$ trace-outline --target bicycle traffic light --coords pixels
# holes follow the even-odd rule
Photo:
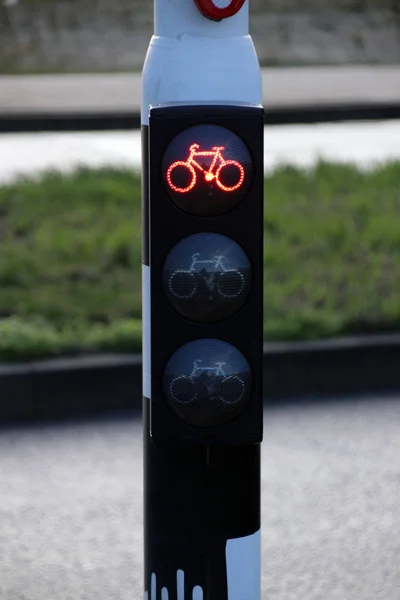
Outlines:
[[[151,297],[149,327],[151,337],[150,370],[151,385],[150,412],[150,431],[154,443],[205,444],[245,444],[262,442],[263,226],[263,108],[247,106],[175,106],[169,105],[150,108],[148,139],[148,222],[144,223],[148,230]]]

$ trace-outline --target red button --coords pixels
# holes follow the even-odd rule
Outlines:
[[[231,17],[237,13],[241,9],[244,4],[246,0],[231,0],[230,4],[223,8],[217,6],[219,0],[194,0],[200,12],[206,17],[212,20],[219,21],[223,19]]]

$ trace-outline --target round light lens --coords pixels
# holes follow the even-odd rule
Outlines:
[[[164,188],[171,201],[183,211],[196,216],[218,216],[226,213],[237,207],[247,194],[253,178],[254,167],[252,158],[246,145],[239,136],[225,127],[214,125],[197,125],[181,132],[169,144],[163,157],[162,165]]]
[[[232,345],[217,339],[199,339],[184,345],[171,357],[165,369],[163,377],[163,391],[169,406],[182,421],[189,425],[197,427],[212,427],[224,425],[232,421],[246,406],[250,398],[252,383],[252,376],[250,367],[244,356]]]
[[[185,238],[174,247],[167,256],[163,270],[163,286],[166,297],[172,308],[182,316],[193,322],[204,323],[215,323],[230,317],[238,312],[245,303],[252,288],[252,266],[246,254],[238,244],[228,237],[213,233],[200,233]]]

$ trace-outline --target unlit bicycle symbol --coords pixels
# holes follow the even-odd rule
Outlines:
[[[199,387],[204,385],[208,395],[215,397],[225,404],[236,404],[241,401],[245,393],[245,383],[238,375],[226,375],[224,370],[225,362],[215,362],[213,366],[202,366],[202,359],[196,359],[193,363],[192,373],[188,376],[184,375],[176,377],[170,382],[170,393],[172,398],[178,403],[188,403],[196,401],[199,395]],[[206,375],[206,377],[199,379],[200,375]]]
[[[233,299],[239,297],[242,293],[245,286],[245,278],[242,272],[237,269],[226,269],[223,263],[224,255],[215,256],[211,259],[200,260],[201,253],[196,253],[191,256],[192,261],[189,269],[180,269],[173,272],[169,278],[169,289],[174,296],[180,299],[189,299],[196,295],[200,278],[210,291],[217,291],[220,296],[227,299]],[[208,274],[206,267],[212,266],[215,271]],[[182,279],[185,279],[184,292],[182,294]],[[204,266],[204,272],[199,272],[200,266]],[[236,286],[232,285],[236,280]]]

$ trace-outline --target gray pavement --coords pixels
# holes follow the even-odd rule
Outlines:
[[[268,409],[265,415],[265,442],[263,446],[263,580],[264,598],[270,600],[398,600],[400,592],[400,401],[395,398],[361,398],[339,403]],[[0,598],[6,600],[139,600],[142,596],[142,469],[141,429],[139,420],[117,419],[0,430]]]
[[[104,112],[127,111],[140,112],[141,74],[111,74],[0,76],[0,113],[36,113],[49,111],[54,112],[87,112],[91,113]],[[262,69],[265,108],[294,107],[313,105],[317,106],[379,103],[400,103],[400,65],[388,66],[301,67],[293,68],[272,68]]]

